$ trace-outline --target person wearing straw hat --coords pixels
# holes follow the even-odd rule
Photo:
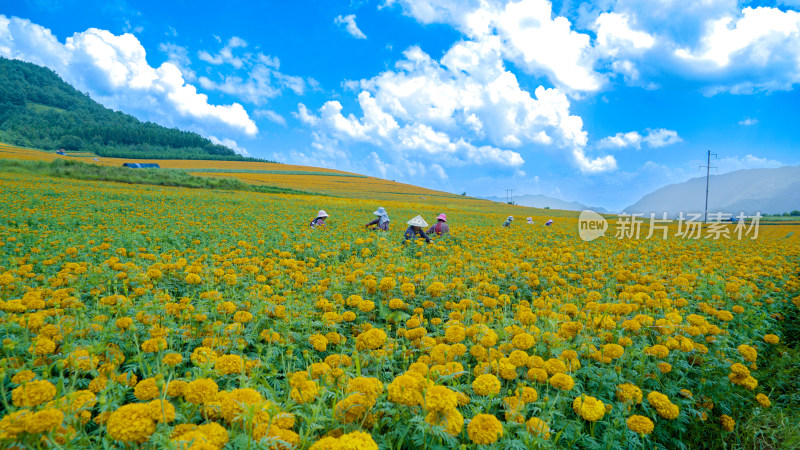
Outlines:
[[[437,223],[433,225],[427,230],[426,234],[431,235],[436,234],[434,235],[441,236],[449,232],[449,225],[447,224],[447,220],[446,215],[443,213],[437,216]]]
[[[513,216],[508,216],[508,217],[504,223],[503,224],[504,227],[510,227],[511,224],[514,219]]]
[[[320,210],[317,214],[316,218],[311,221],[310,223],[310,227],[313,228],[326,225],[325,221],[328,216],[329,218],[329,215],[324,210]]]
[[[420,238],[424,238],[426,242],[430,243],[430,239],[428,236],[423,230],[424,227],[428,227],[428,225],[420,215],[416,216],[407,222],[409,226],[404,234],[404,243],[407,242],[416,236],[419,236]]]
[[[377,230],[388,231],[388,228],[390,220],[387,212],[384,207],[380,207],[373,213],[378,216],[378,218],[366,224],[365,227],[370,227],[375,225]]]
[[[552,219],[548,219],[548,220],[545,224],[546,226],[550,226],[555,222]]]

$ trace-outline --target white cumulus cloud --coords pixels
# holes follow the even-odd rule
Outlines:
[[[155,69],[147,63],[145,50],[136,37],[130,34],[115,35],[107,31],[93,28],[77,33],[60,43],[50,30],[25,19],[0,15],[0,55],[8,58],[19,59],[48,67],[79,90],[90,93],[95,100],[110,108],[130,113],[141,119],[155,122],[167,126],[196,131],[206,136],[229,133],[251,136],[257,135],[258,128],[241,104],[217,105],[208,103],[208,97],[186,82],[180,69],[174,63],[166,62]]]
[[[239,146],[236,141],[228,138],[219,139],[213,135],[208,137],[212,143],[225,146],[231,149],[238,154],[245,156],[251,156],[249,152],[244,148]]]
[[[334,19],[334,23],[340,26],[344,26],[346,31],[355,38],[360,39],[366,39],[367,37],[358,27],[355,20],[356,16],[353,14],[344,16],[340,15]]]
[[[602,77],[593,69],[594,61],[591,38],[588,34],[575,31],[570,21],[564,17],[554,16],[551,2],[544,0],[526,0],[506,1],[494,0],[472,1],[434,0],[389,0],[387,5],[400,4],[405,13],[423,23],[448,23],[471,39],[480,42],[499,38],[503,57],[513,62],[531,74],[548,76],[555,85],[570,91],[596,91],[602,86]]]
[[[660,128],[658,129],[648,129],[642,134],[636,131],[627,132],[621,133],[601,139],[595,146],[599,148],[614,149],[632,148],[639,149],[644,144],[651,148],[658,148],[682,142],[682,138],[678,135],[677,131]]]
[[[410,162],[417,161],[435,162],[443,167],[471,165],[501,167],[518,170],[525,163],[521,151],[529,152],[546,147],[563,148],[567,157],[583,172],[613,171],[617,164],[612,156],[589,158],[584,149],[587,139],[581,118],[570,114],[570,101],[559,89],[538,87],[533,95],[520,87],[515,75],[505,69],[499,50],[499,38],[482,41],[464,41],[456,44],[437,62],[418,47],[410,47],[395,67],[372,78],[353,83],[351,87],[360,91],[357,98],[362,114],[344,113],[342,104],[335,100],[328,101],[314,114],[300,103],[296,116],[314,131],[314,138],[319,148],[345,143],[369,145],[384,149],[393,162],[414,171],[422,171]]]
[[[219,52],[213,55],[205,51],[199,52],[198,56],[203,60],[214,65],[229,65],[236,71],[220,77],[216,81],[202,75],[197,81],[204,89],[220,91],[235,97],[247,103],[251,103],[259,106],[265,104],[268,100],[280,96],[286,88],[298,95],[303,95],[307,86],[306,81],[301,77],[284,74],[278,70],[281,66],[278,58],[258,52],[254,53],[246,51],[249,43],[236,36],[230,38]]]

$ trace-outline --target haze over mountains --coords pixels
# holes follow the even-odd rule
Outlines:
[[[543,195],[529,195],[513,196],[514,203],[518,205],[539,208],[548,208],[552,209],[577,211],[590,210],[600,213],[609,213],[606,209],[599,207],[588,206],[578,202],[570,202]],[[498,197],[485,197],[486,199],[498,202],[504,203],[508,200]]]
[[[757,212],[763,214],[780,214],[794,210],[800,210],[800,166],[785,166],[778,168],[752,169],[740,170],[720,175],[711,175],[709,181],[709,202],[708,206],[709,218],[713,213],[720,212],[735,216],[743,212],[747,215],[753,215]],[[666,186],[649,193],[633,204],[618,212],[651,214],[655,213],[659,216],[665,211],[671,219],[677,216],[681,213],[700,213],[704,212],[706,177],[698,177],[679,183]],[[524,206],[576,211],[590,210],[600,213],[610,213],[604,207],[588,206],[576,201],[570,202],[543,195],[522,195],[513,197],[514,203]],[[505,203],[507,199],[499,197],[485,197],[489,200]]]
[[[750,216],[758,212],[762,214],[777,214],[800,209],[800,166],[785,166],[777,168],[741,170],[720,175],[711,175],[709,181],[709,197],[708,202],[709,221],[712,213],[721,212],[731,214],[735,216],[742,212]],[[706,182],[706,177],[697,177],[681,183],[666,186],[646,195],[632,205],[624,209],[625,213],[643,213],[647,215],[652,212],[659,215],[666,210],[670,218],[676,217],[681,212],[702,213],[704,209]]]

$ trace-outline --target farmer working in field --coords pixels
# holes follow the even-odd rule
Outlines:
[[[378,218],[366,224],[365,227],[370,227],[375,225],[377,230],[388,231],[389,222],[390,222],[388,215],[384,207],[380,207],[373,213],[378,216]]]
[[[513,216],[508,216],[508,217],[504,223],[503,222],[503,227],[510,227],[511,224],[514,219]]]
[[[418,215],[407,222],[409,226],[404,234],[404,239],[403,244],[416,237],[417,236],[425,239],[425,241],[429,243],[430,239],[427,234],[423,231],[423,227],[427,227],[428,225],[421,216]]]
[[[317,213],[317,217],[310,222],[310,227],[313,228],[326,225],[325,221],[327,217],[329,217],[325,210],[321,210]]]
[[[430,235],[434,235],[441,236],[449,232],[449,225],[447,224],[447,220],[446,215],[443,213],[437,216],[437,223],[432,226],[427,230],[426,234]]]

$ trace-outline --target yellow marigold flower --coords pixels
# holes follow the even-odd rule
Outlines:
[[[373,328],[358,335],[356,339],[357,341],[357,348],[374,350],[383,346],[387,338],[386,332],[378,328]]]
[[[750,371],[747,367],[740,363],[733,363],[730,368],[731,372],[737,376],[738,377],[746,377],[750,375]]]
[[[654,390],[647,395],[647,399],[650,405],[654,407],[659,415],[667,419],[673,420],[677,418],[680,412],[679,407],[671,402],[667,396]]]
[[[550,429],[546,422],[537,417],[533,417],[526,422],[526,429],[528,433],[535,434],[539,436],[544,439],[550,439]]]
[[[168,366],[175,366],[181,363],[183,358],[181,354],[172,352],[174,353],[167,353],[162,359],[162,363]]]
[[[672,368],[671,364],[665,362],[661,362],[657,364],[657,365],[660,371],[660,372],[665,374],[671,372]]]
[[[448,435],[455,436],[459,434],[463,428],[464,419],[461,413],[457,409],[454,408],[441,411],[432,411],[426,416],[425,421],[430,424],[443,427]]]
[[[558,359],[554,358],[550,358],[544,363],[543,367],[549,375],[553,375],[559,373],[567,373],[567,368],[564,362]]]
[[[169,401],[158,399],[150,402],[146,405],[150,414],[150,417],[153,421],[167,423],[174,421],[176,412],[174,406]]]
[[[536,389],[529,387],[525,386],[517,389],[518,394],[521,400],[526,403],[530,403],[534,402],[538,400],[538,393]]]
[[[643,395],[641,389],[634,385],[630,383],[623,383],[625,384],[618,385],[616,394],[619,401],[625,403],[629,403],[634,405],[642,403]]]
[[[772,344],[774,345],[779,343],[780,339],[777,335],[773,334],[768,334],[763,337],[763,338],[766,343]]]
[[[408,297],[414,297],[415,295],[415,287],[413,284],[409,283],[403,283],[400,288],[403,295],[403,296]]]
[[[400,309],[404,309],[406,305],[401,299],[394,298],[390,300],[389,299],[388,305],[390,309],[396,310]]]
[[[554,387],[562,390],[567,391],[571,390],[574,386],[574,381],[571,376],[563,373],[555,373],[549,380],[549,384]]]
[[[736,348],[746,361],[751,362],[755,362],[757,358],[757,350],[749,345],[743,344]]]
[[[456,324],[448,327],[445,332],[445,338],[449,344],[453,344],[461,342],[465,339],[466,336],[464,327],[460,324]]]
[[[545,369],[539,368],[532,368],[527,371],[526,377],[530,380],[539,383],[544,383],[548,381],[548,375]]]
[[[503,434],[503,429],[502,424],[494,415],[484,414],[479,414],[472,419],[468,425],[467,430],[470,440],[475,443],[485,445],[492,444],[498,440]]]
[[[663,345],[658,344],[653,346],[644,348],[645,353],[662,359],[667,357],[669,353],[669,349]]]
[[[166,389],[166,393],[168,397],[176,397],[183,396],[183,393],[188,383],[182,380],[175,380],[173,379],[167,384]]]
[[[295,387],[294,386],[290,392],[290,397],[298,403],[302,404],[314,401],[319,393],[319,389],[317,383],[313,381],[306,381]]]
[[[178,447],[180,448],[186,448],[190,442],[198,446],[199,449],[220,449],[229,441],[229,435],[227,430],[216,422],[212,422],[203,425],[197,426],[193,424],[183,424],[176,426],[170,437],[173,441],[179,444],[185,444]]]
[[[234,314],[233,319],[235,322],[240,323],[245,323],[249,322],[253,319],[253,315],[250,312],[246,311],[239,311]]]
[[[394,403],[409,406],[415,406],[422,405],[423,399],[421,388],[424,384],[425,380],[422,375],[415,372],[408,372],[395,378],[388,386],[388,400]]]
[[[28,426],[28,423],[33,414],[30,410],[24,409],[26,410],[21,410],[5,415],[0,422],[0,438],[14,438],[19,434],[25,432]]]
[[[349,381],[347,387],[347,393],[355,392],[359,392],[365,395],[374,402],[382,391],[383,389],[383,385],[377,378],[365,377],[358,377]]]
[[[771,406],[771,402],[769,398],[765,395],[763,393],[759,393],[756,397],[757,402],[762,406],[765,407],[769,407]]]
[[[313,346],[315,350],[320,351],[325,351],[327,348],[328,340],[325,336],[318,334],[314,334],[309,337],[309,343]]]
[[[37,406],[53,399],[56,393],[56,387],[50,381],[44,380],[39,380],[26,383],[16,388],[12,392],[12,401],[15,407],[30,407]]]
[[[34,345],[29,348],[29,352],[35,355],[39,356],[51,354],[56,350],[56,344],[52,340],[45,337],[39,336],[34,343]]]
[[[29,433],[46,433],[54,430],[62,424],[64,417],[63,412],[57,409],[49,408],[32,414],[27,421],[25,430]]]
[[[621,345],[615,344],[605,344],[602,348],[602,352],[604,356],[613,359],[617,359],[621,357],[624,353],[624,349]]]
[[[720,417],[720,421],[724,429],[729,432],[733,430],[735,426],[735,422],[734,419],[727,415],[721,415]]]
[[[129,317],[124,317],[116,320],[115,323],[116,328],[120,329],[121,330],[127,330],[132,325],[133,321],[133,319]]]
[[[426,288],[426,292],[432,297],[435,298],[440,296],[446,290],[446,286],[442,282],[438,282],[438,281],[433,283]]]
[[[644,416],[638,415],[633,415],[627,419],[626,424],[628,428],[632,431],[641,435],[646,435],[652,433],[654,428],[654,424],[650,418]]]
[[[160,395],[159,389],[157,387],[155,378],[146,378],[137,383],[134,389],[134,396],[141,401],[146,401],[154,399],[159,397]]]
[[[36,376],[34,372],[30,370],[23,370],[16,373],[12,379],[12,382],[16,384],[22,384],[29,381],[34,379]]]
[[[188,284],[199,284],[203,281],[202,280],[200,276],[194,273],[189,273],[185,278],[185,282]]]
[[[445,386],[433,386],[428,388],[425,394],[425,403],[424,408],[429,412],[445,412],[452,409],[455,409],[458,404],[456,393]]]
[[[378,450],[378,446],[374,441],[371,435],[367,433],[359,431],[355,431],[350,433],[342,435],[339,439],[339,449],[375,450]]]
[[[583,394],[575,399],[572,404],[574,412],[585,420],[592,422],[595,422],[601,419],[606,413],[606,409],[604,403],[594,397]]]
[[[371,312],[375,307],[375,303],[371,301],[365,300],[358,305],[358,309],[362,312]]]
[[[221,376],[232,374],[240,374],[244,369],[244,363],[242,357],[238,355],[224,355],[217,359],[214,364],[214,369],[217,374]]]
[[[143,342],[141,346],[142,351],[149,353],[156,353],[167,348],[167,341],[162,337],[158,337],[149,339]]]
[[[201,404],[211,400],[218,391],[218,385],[212,380],[208,378],[203,379],[199,379],[189,382],[184,389],[184,397],[186,401],[196,404]]]
[[[528,333],[522,333],[515,335],[512,339],[512,345],[516,348],[522,350],[528,350],[535,345],[535,340],[533,336]]]
[[[155,423],[152,419],[148,405],[141,403],[123,405],[112,413],[106,423],[106,427],[109,435],[115,440],[125,442],[133,442],[141,444],[148,440],[155,430]]]
[[[367,396],[359,392],[356,392],[349,395],[337,403],[334,408],[336,419],[344,423],[348,423],[359,422],[363,420],[372,406],[374,406],[374,402],[370,400]]]
[[[472,383],[472,387],[475,394],[485,396],[491,396],[499,394],[501,387],[501,383],[494,374],[484,374],[475,378],[475,379]]]
[[[232,391],[222,399],[220,408],[222,417],[229,423],[234,423],[240,420],[240,416],[249,408],[254,407],[257,409],[262,409],[263,397],[255,389],[244,388],[238,389]]]

